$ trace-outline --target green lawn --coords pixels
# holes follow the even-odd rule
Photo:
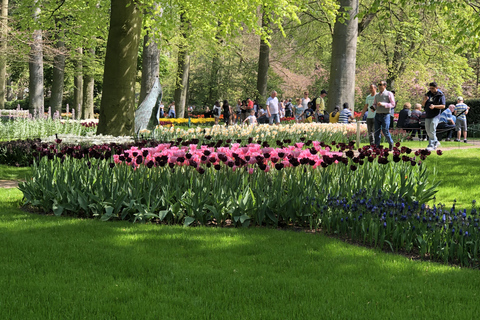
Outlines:
[[[15,190],[1,190],[0,237],[2,244],[0,248],[0,315],[2,319],[78,319],[82,318],[95,319],[256,319],[409,319],[473,319],[480,310],[479,299],[480,273],[476,270],[462,269],[425,262],[412,261],[404,257],[350,245],[326,236],[259,228],[242,229],[188,228],[130,224],[125,222],[106,223],[94,220],[79,220],[29,214],[17,209],[20,193]]]
[[[105,222],[31,214],[18,209],[22,196],[17,189],[0,189],[0,319],[300,319],[475,319],[480,311],[480,270],[464,269],[427,262],[414,261],[404,257],[352,245],[318,234],[260,228],[241,229],[193,228],[133,224],[126,222]],[[479,195],[476,180],[480,149],[446,151],[444,156],[433,156],[424,163],[437,169],[431,175],[444,181],[437,198],[443,202],[457,200],[466,204]],[[0,179],[18,176],[26,172],[14,168],[11,172],[0,166]]]

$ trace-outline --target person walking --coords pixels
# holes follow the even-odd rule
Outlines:
[[[223,111],[225,126],[226,124],[227,128],[230,123],[232,113],[232,109],[228,102],[228,100],[224,100],[223,103]]]
[[[390,91],[386,90],[386,81],[381,81],[378,85],[379,92],[375,96],[374,100],[373,105],[376,109],[375,120],[375,131],[374,135],[375,139],[375,144],[378,148],[380,146],[381,138],[381,131],[389,144],[389,149],[392,150],[393,148],[393,140],[391,136],[389,131],[390,123],[390,110],[395,107],[395,100],[394,96]]]
[[[267,99],[266,104],[267,114],[269,118],[269,124],[272,125],[274,121],[278,126],[280,124],[279,109],[279,102],[276,96],[277,96],[277,92],[276,91],[272,91],[271,96]]]
[[[426,114],[425,125],[425,130],[428,136],[429,142],[427,149],[428,151],[432,151],[438,148],[440,145],[436,135],[436,131],[440,118],[441,110],[445,108],[445,97],[442,91],[438,89],[438,86],[436,82],[431,82],[429,85],[429,91],[425,95],[423,99],[422,104],[424,106]]]
[[[366,101],[364,107],[362,111],[362,119],[366,112],[367,114],[366,120],[367,128],[367,134],[369,139],[370,145],[373,145],[375,141],[374,138],[375,118],[376,110],[375,112],[375,107],[373,105],[375,96],[377,91],[377,87],[374,83],[369,86],[369,90],[370,94],[366,97]]]
[[[172,101],[169,106],[168,118],[174,118],[176,117],[175,110],[175,101]]]
[[[467,115],[470,108],[463,102],[463,97],[458,97],[457,100],[457,104],[455,105],[454,112],[455,116],[457,116],[456,127],[457,134],[457,138],[455,141],[459,142],[460,140],[462,130],[463,130],[464,142],[465,143],[467,143],[467,128],[466,113]]]

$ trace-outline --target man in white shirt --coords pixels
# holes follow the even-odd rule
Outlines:
[[[272,91],[271,96],[267,99],[266,104],[267,114],[269,118],[269,124],[272,125],[274,121],[278,125],[280,124],[279,109],[279,102],[276,96],[277,96],[277,92],[276,91]]]

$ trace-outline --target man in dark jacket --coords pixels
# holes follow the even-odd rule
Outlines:
[[[425,95],[422,104],[424,107],[426,114],[425,125],[425,129],[428,136],[429,142],[427,149],[428,151],[432,151],[438,148],[440,144],[436,136],[436,130],[440,119],[440,115],[442,111],[445,107],[445,97],[442,91],[438,89],[438,86],[436,82],[431,82],[429,85],[429,91]]]

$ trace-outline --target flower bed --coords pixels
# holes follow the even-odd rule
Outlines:
[[[429,182],[422,160],[431,154],[425,149],[414,154],[407,148],[397,145],[393,151],[367,147],[355,151],[352,144],[334,143],[330,146],[316,140],[277,148],[264,147],[253,143],[245,146],[235,143],[228,147],[165,144],[124,147],[106,145],[91,147],[64,146],[58,150],[52,145],[42,145],[43,156],[34,167],[32,179],[19,185],[28,204],[59,215],[67,214],[85,217],[98,217],[103,220],[120,219],[135,221],[153,221],[161,223],[182,223],[186,225],[223,225],[229,222],[236,226],[293,224],[322,230],[373,246],[416,253],[445,261],[469,265],[478,260],[480,233],[476,208],[458,211],[455,207],[448,209],[440,205],[429,208],[423,205],[434,196],[438,184]]]
[[[215,126],[207,128],[191,128],[186,130],[181,128],[169,127],[157,127],[152,136],[154,138],[161,141],[168,141],[180,138],[184,140],[190,140],[197,139],[204,144],[209,143],[210,140],[230,140],[235,141],[239,140],[245,143],[249,140],[256,142],[260,140],[267,141],[271,144],[281,140],[301,141],[301,139],[323,141],[338,141],[346,143],[356,139],[357,124],[337,124],[301,123],[299,124],[290,124],[278,126],[263,125],[253,126],[240,126],[236,125],[230,126]],[[361,136],[368,142],[366,124],[360,125],[361,132]]]
[[[388,160],[388,150],[364,148],[355,157],[352,145],[341,145],[346,150],[345,154],[330,151],[330,147],[318,142],[312,142],[308,149],[303,149],[303,144],[282,148],[263,148],[255,143],[245,147],[235,144],[230,148],[203,146],[199,149],[195,145],[179,148],[164,144],[148,148],[133,147],[123,152],[114,152],[106,146],[77,154],[78,148],[70,147],[41,159],[34,167],[33,179],[22,184],[21,188],[28,203],[57,213],[83,211],[86,216],[100,216],[104,219],[117,218],[139,220],[133,211],[149,213],[141,219],[157,218],[163,221],[167,216],[158,212],[172,213],[172,221],[183,221],[185,217],[195,217],[194,220],[187,219],[188,224],[194,221],[205,224],[213,219],[220,224],[227,219],[243,216],[242,224],[247,220],[256,224],[277,223],[281,220],[296,223],[319,223],[312,209],[304,204],[307,196],[314,195],[325,200],[330,195],[350,197],[353,191],[369,187],[369,193],[379,189],[410,201],[422,202],[431,198],[435,191],[424,182],[425,169],[417,165],[417,158],[408,156],[409,149],[395,149],[393,162]],[[224,200],[220,203],[226,211],[221,218],[212,218],[210,213],[222,193]],[[128,198],[138,204],[133,207],[129,204],[128,214],[122,214]],[[239,207],[234,215],[227,201],[237,201]],[[189,205],[185,200],[186,196],[195,198],[194,205]],[[82,194],[86,196],[88,207],[82,206],[85,200],[77,197]],[[146,198],[143,189],[155,192]],[[114,209],[103,212],[106,203]],[[169,192],[157,193],[161,188],[167,188]],[[394,160],[403,153],[402,161]],[[426,150],[421,157],[425,158],[429,154]],[[117,202],[122,193],[126,198]],[[147,207],[139,209],[147,201]],[[199,197],[205,202],[199,203]],[[258,218],[258,212],[264,213]],[[90,206],[97,206],[91,211]],[[150,200],[155,202],[153,208]]]

